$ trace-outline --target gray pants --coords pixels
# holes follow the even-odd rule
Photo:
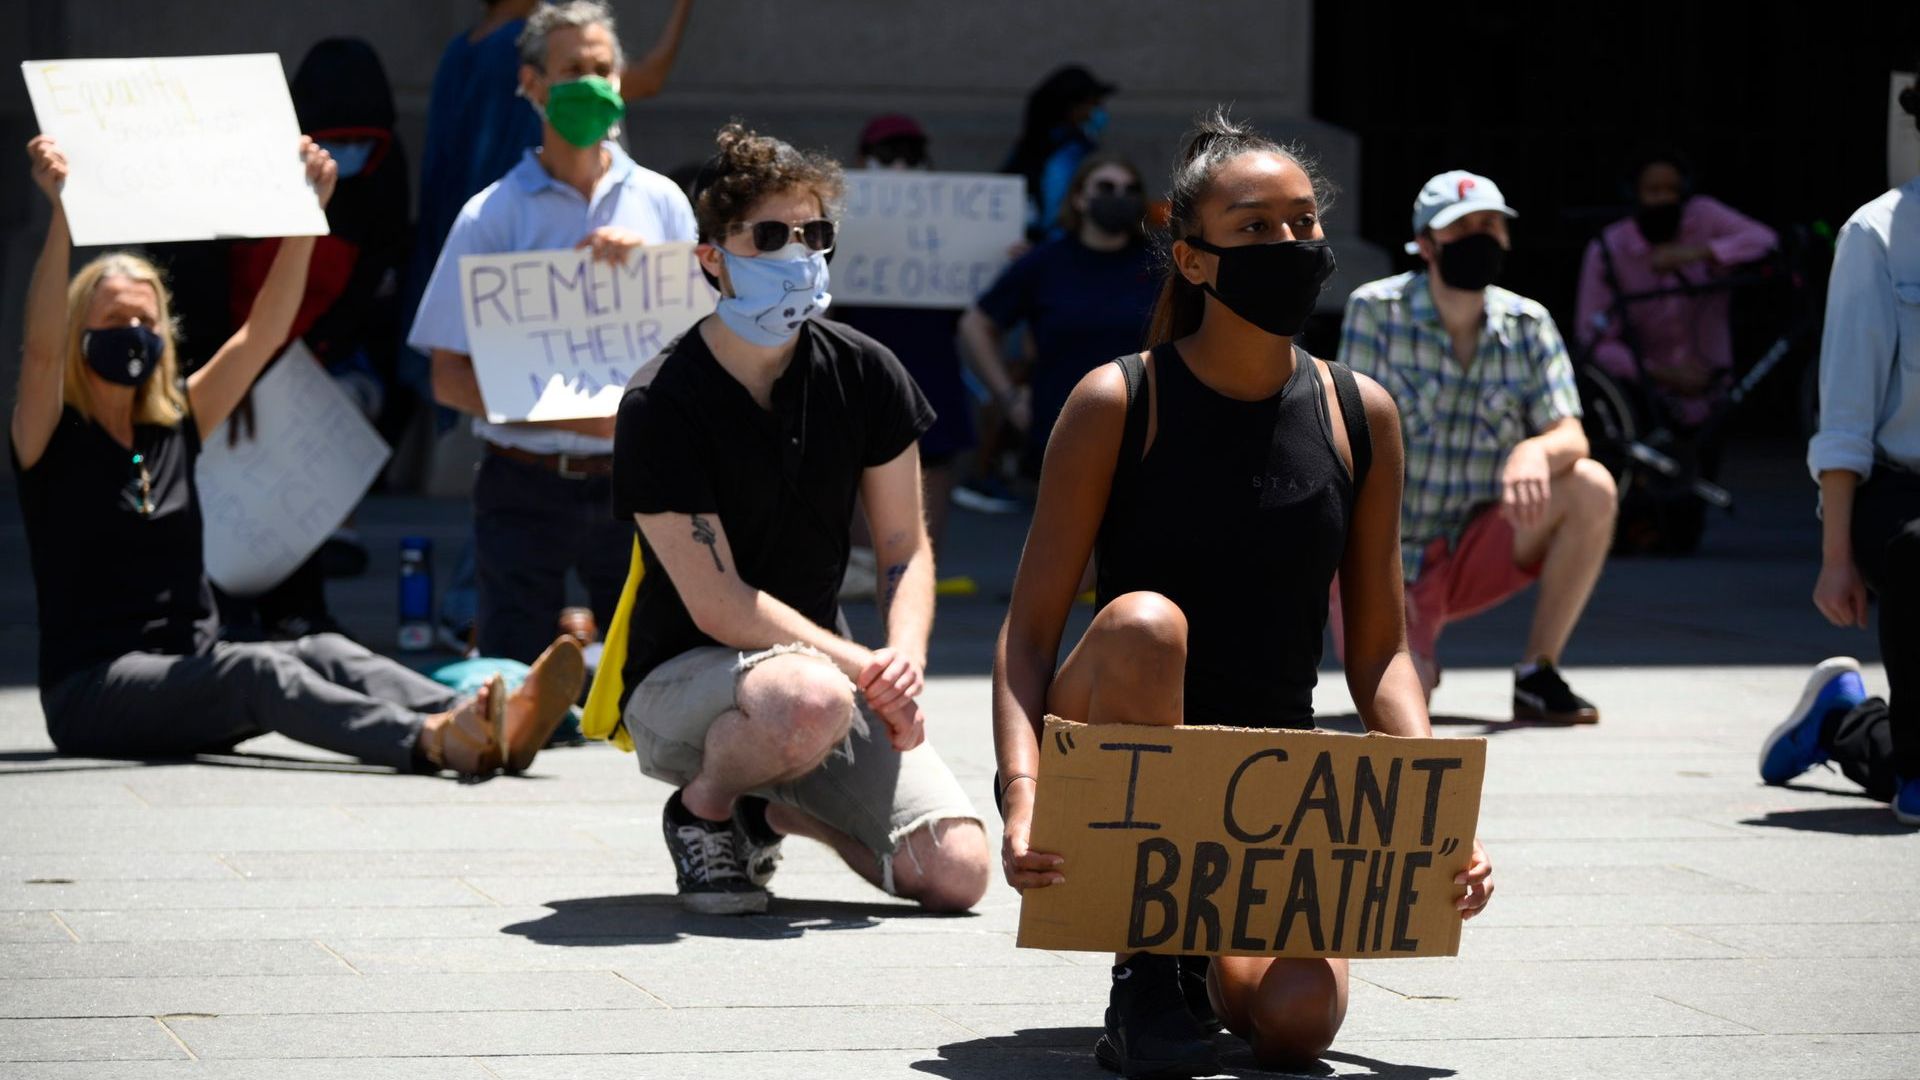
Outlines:
[[[223,749],[264,732],[277,732],[304,743],[403,770],[413,768],[413,749],[425,715],[454,708],[455,692],[338,634],[318,634],[285,643],[216,643],[208,653],[196,656],[131,653],[78,673],[41,692],[49,736],[62,752],[103,756],[171,756]]]

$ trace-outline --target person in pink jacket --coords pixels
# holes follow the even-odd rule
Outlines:
[[[1739,265],[1759,259],[1778,246],[1774,230],[1707,195],[1693,193],[1690,170],[1680,154],[1661,152],[1642,155],[1632,173],[1636,212],[1606,227],[1587,249],[1580,278],[1577,309],[1577,338],[1606,373],[1631,382],[1645,375],[1679,424],[1695,427],[1705,420],[1718,393],[1717,382],[1733,361],[1728,314],[1730,292],[1721,288],[1690,294],[1683,292],[1628,303],[1627,325],[1623,327],[1615,296],[1706,285]]]

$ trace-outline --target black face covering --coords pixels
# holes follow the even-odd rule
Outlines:
[[[81,342],[82,354],[88,365],[103,380],[117,385],[137,386],[143,383],[157,367],[164,349],[164,342],[158,334],[143,325],[85,330]]]
[[[1491,233],[1478,233],[1439,246],[1438,271],[1441,281],[1453,288],[1470,291],[1482,290],[1493,283],[1503,268],[1506,250]]]
[[[1670,204],[1639,207],[1635,214],[1635,221],[1644,238],[1651,244],[1658,245],[1670,242],[1677,236],[1685,204],[1684,200]]]
[[[1301,331],[1336,263],[1333,252],[1326,240],[1288,241],[1221,247],[1192,236],[1185,238],[1189,246],[1218,256],[1216,283],[1200,286],[1234,313],[1268,333],[1291,338]]]
[[[1120,235],[1131,233],[1140,227],[1145,211],[1144,198],[1137,194],[1111,193],[1093,195],[1088,202],[1087,216],[1096,227],[1109,234]]]

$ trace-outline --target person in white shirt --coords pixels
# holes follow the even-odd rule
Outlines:
[[[614,418],[490,424],[472,365],[461,307],[459,260],[463,255],[590,247],[596,259],[619,263],[638,245],[696,240],[695,217],[685,195],[670,179],[637,165],[610,136],[624,109],[619,91],[623,57],[612,14],[597,0],[572,0],[536,10],[519,38],[521,94],[543,116],[542,140],[511,171],[465,204],[449,233],[423,297],[408,344],[431,357],[434,396],[442,404],[474,416],[474,430],[486,446],[473,493],[478,602],[476,647],[481,654],[530,661],[547,645],[565,601],[565,574],[575,569],[585,584],[598,625],[609,626],[627,568],[632,529],[610,514]]]

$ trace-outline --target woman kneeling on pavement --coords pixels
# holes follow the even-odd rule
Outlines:
[[[229,415],[288,337],[303,291],[314,239],[296,236],[283,242],[245,324],[190,376],[182,378],[167,288],[151,262],[126,251],[101,255],[68,282],[71,239],[60,195],[70,165],[52,139],[41,135],[27,145],[35,182],[53,203],[52,220],[29,287],[22,369],[9,434],[40,612],[39,683],[49,736],[62,752],[106,756],[172,756],[225,748],[268,731],[396,769],[480,774],[525,769],[579,692],[584,672],[577,643],[563,637],[543,656],[521,688],[509,695],[498,678],[464,701],[435,682],[334,633],[289,642],[237,644],[216,641],[217,621],[203,562],[203,525],[194,469],[203,441]],[[303,137],[299,150],[322,207],[334,190],[337,169],[327,152]]]
[[[1378,384],[1304,353],[1294,342],[1335,264],[1318,221],[1323,185],[1301,155],[1217,113],[1190,134],[1170,184],[1171,263],[1149,334],[1153,347],[1092,372],[1073,390],[1047,450],[1034,520],[996,660],[995,721],[1006,879],[1021,890],[1049,887],[1073,871],[1058,855],[1029,849],[1043,716],[1106,724],[1313,727],[1312,701],[1332,578],[1341,571],[1348,684],[1367,729],[1398,736],[1431,736],[1424,697],[1405,642],[1399,549],[1402,455],[1396,406]],[[1200,1076],[1215,1065],[1209,1032],[1221,1024],[1249,1041],[1263,1066],[1298,1066],[1330,1046],[1346,1014],[1346,960],[1149,955],[1118,956],[1098,1061],[1128,1076]],[[1096,553],[1100,611],[1058,671],[1053,663],[1082,570]],[[1492,891],[1489,862],[1477,843],[1459,907],[1467,918],[1481,911]]]

